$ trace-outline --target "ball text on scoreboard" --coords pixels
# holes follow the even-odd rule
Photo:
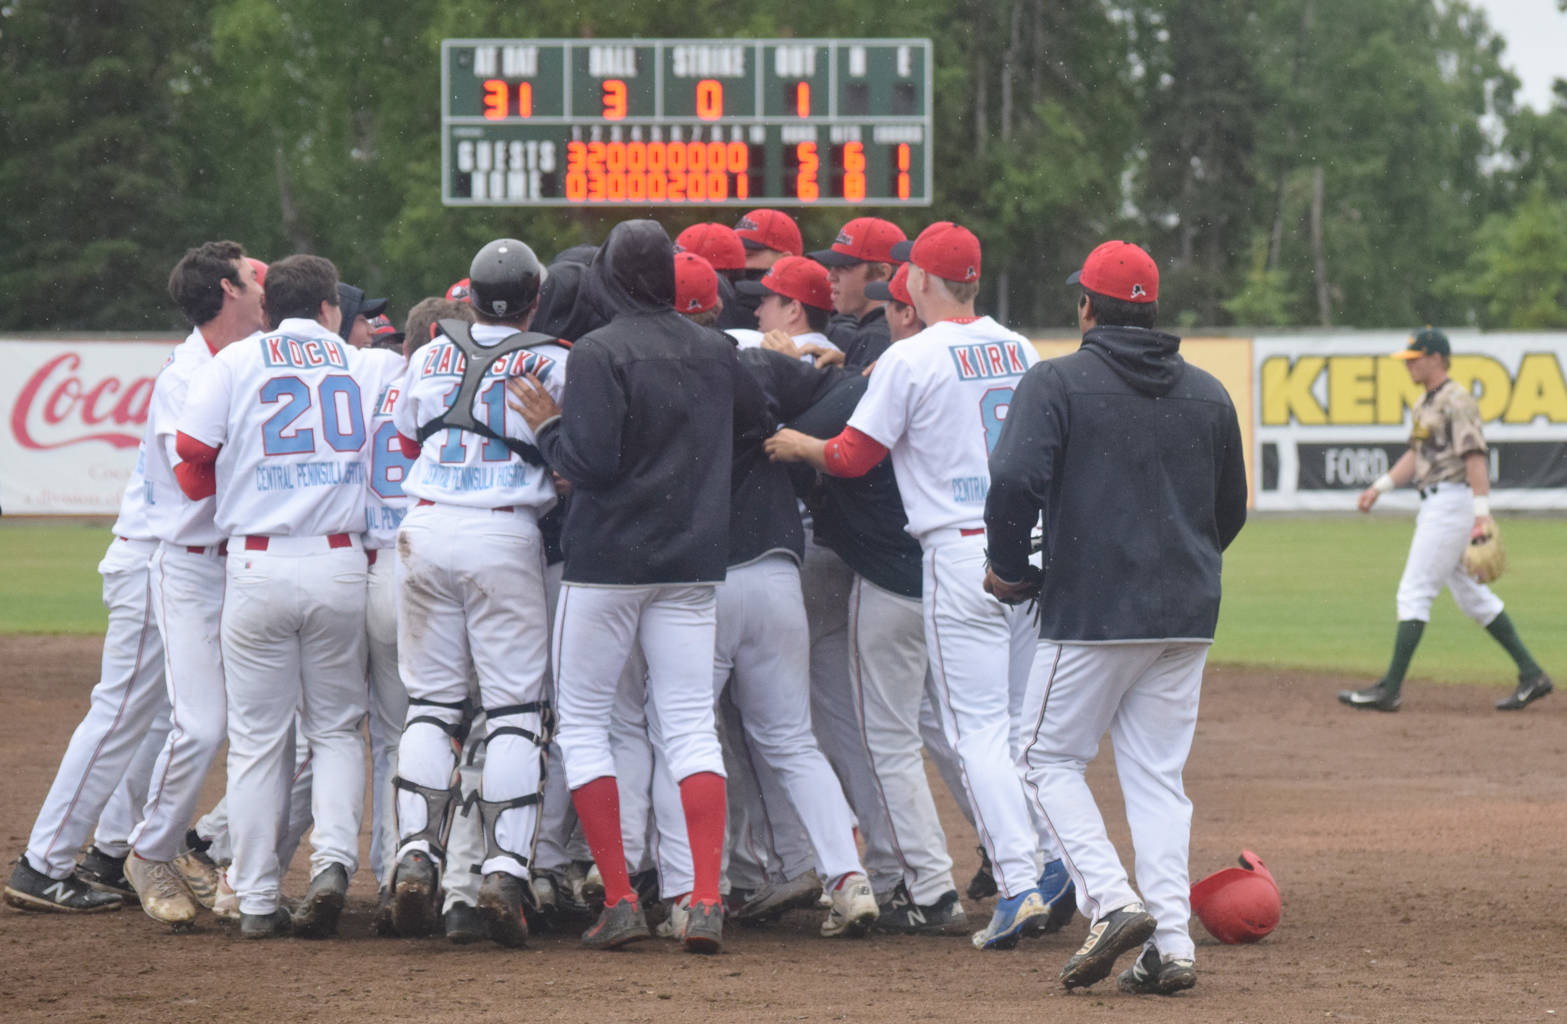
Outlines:
[[[443,201],[449,205],[604,205],[608,206],[775,205],[905,206],[931,203],[932,47],[929,39],[729,40],[451,40],[442,41]]]

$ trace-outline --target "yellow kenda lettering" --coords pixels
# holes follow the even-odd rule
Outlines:
[[[1386,425],[1397,425],[1403,423],[1406,409],[1414,408],[1425,394],[1425,388],[1411,379],[1403,361],[1385,357],[1377,360],[1376,366],[1377,382],[1377,398],[1376,423]]]
[[[1503,418],[1505,423],[1527,423],[1542,415],[1549,423],[1567,423],[1567,384],[1564,380],[1562,368],[1555,354],[1538,352],[1525,355],[1521,362],[1513,390],[1512,399]]]
[[[1462,387],[1474,394],[1476,381],[1480,386],[1479,393],[1475,396],[1482,421],[1489,422],[1501,417],[1508,404],[1513,388],[1511,375],[1504,365],[1490,356],[1474,355],[1461,355],[1452,357],[1449,375]]]
[[[1302,357],[1292,364],[1287,357],[1279,356],[1265,360],[1260,369],[1262,423],[1266,425],[1287,425],[1293,420],[1305,425],[1321,425],[1327,422],[1326,412],[1311,393],[1311,387],[1324,368],[1327,359],[1318,356]]]
[[[1328,420],[1335,425],[1354,425],[1374,423],[1375,399],[1375,357],[1338,355],[1328,361]]]

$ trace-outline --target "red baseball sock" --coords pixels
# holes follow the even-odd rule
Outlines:
[[[693,870],[693,887],[690,902],[718,902],[722,850],[725,834],[726,794],[724,777],[710,771],[689,775],[679,783],[691,851]]]
[[[634,894],[629,883],[621,829],[618,787],[615,776],[602,776],[572,791],[572,799],[586,839],[605,885],[605,902],[608,907]]]

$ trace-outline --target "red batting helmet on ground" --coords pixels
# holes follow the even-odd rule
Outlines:
[[[1191,908],[1212,935],[1222,943],[1235,944],[1255,942],[1267,935],[1278,925],[1281,913],[1281,901],[1277,885],[1265,864],[1251,850],[1243,850],[1239,860],[1240,867],[1221,870],[1204,878],[1191,886]]]

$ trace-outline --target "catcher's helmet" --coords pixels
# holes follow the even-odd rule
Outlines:
[[[480,315],[508,321],[522,316],[533,304],[547,275],[546,269],[528,245],[516,239],[502,238],[487,243],[476,255],[471,264],[469,278],[470,300]]]
[[[1281,913],[1280,895],[1276,883],[1264,863],[1251,850],[1243,850],[1239,859],[1240,867],[1223,869],[1200,880],[1191,887],[1191,907],[1210,933],[1221,942],[1231,944],[1256,942],[1270,933],[1278,924]]]

